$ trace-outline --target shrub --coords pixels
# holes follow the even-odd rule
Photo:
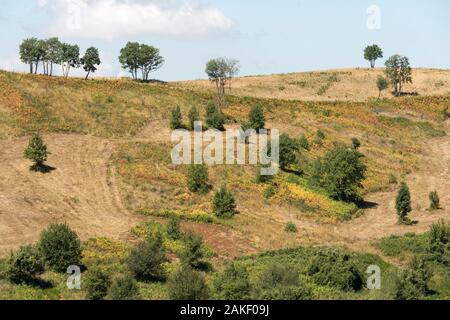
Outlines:
[[[389,174],[389,179],[388,177],[389,184],[396,184],[398,183],[397,178],[394,174],[390,173],[392,174]]]
[[[400,276],[396,281],[394,289],[394,298],[397,300],[418,300],[422,298],[429,293],[428,284],[432,275],[430,272],[423,259],[419,259],[415,257],[410,264],[407,269],[404,270]]]
[[[443,220],[441,220],[436,223],[433,223],[430,229],[428,252],[432,255],[433,259],[445,265],[450,265],[450,225]]]
[[[87,292],[86,297],[89,300],[103,300],[107,296],[109,288],[111,284],[111,280],[108,274],[103,271],[104,270],[98,269],[93,269],[95,270],[88,271],[84,282],[84,285]]]
[[[265,120],[263,108],[262,109],[261,105],[257,104],[257,105],[253,106],[250,111],[249,114],[249,118],[248,122],[245,127],[248,129],[253,129],[257,131],[258,132],[263,129],[265,128]]]
[[[210,187],[208,183],[208,170],[207,166],[203,165],[189,165],[187,172],[187,182],[189,191],[196,193],[206,193],[209,191]]]
[[[182,116],[181,111],[179,106],[178,106],[172,110],[171,118],[170,123],[170,127],[172,130],[183,129],[182,118]]]
[[[181,227],[180,228],[181,223],[181,219],[179,217],[175,216],[174,216],[172,217],[171,217],[167,226],[167,233],[170,239],[174,240],[178,240],[181,238],[182,234]]]
[[[199,121],[200,119],[198,111],[196,107],[194,106],[192,106],[189,112],[188,116],[190,129],[194,130],[195,128],[195,122]]]
[[[32,137],[27,148],[24,151],[24,157],[29,160],[34,162],[33,170],[38,170],[43,167],[44,163],[47,159],[49,152],[47,151],[47,147],[39,133],[35,133]]]
[[[213,211],[216,216],[220,218],[229,218],[233,217],[236,213],[236,204],[235,199],[231,192],[230,192],[223,186],[215,195],[213,201]]]
[[[285,228],[285,232],[290,233],[297,233],[298,231],[297,227],[294,223],[290,222],[286,224]]]
[[[108,291],[108,300],[139,300],[141,299],[139,290],[137,282],[130,276],[122,276],[115,279],[112,284]]]
[[[286,134],[282,134],[280,137],[279,144],[279,164],[282,169],[286,169],[287,168],[291,165],[295,164],[297,159],[296,153],[298,150],[298,146],[295,140],[291,138]]]
[[[175,300],[204,300],[208,299],[209,295],[209,290],[202,274],[185,265],[184,265],[171,276],[167,284],[167,287],[170,299]]]
[[[250,286],[249,277],[247,272],[245,268],[236,266],[235,264],[230,264],[226,269],[215,278],[214,283],[214,290],[216,295],[218,299],[225,300],[246,300],[250,299]]]
[[[377,87],[379,91],[379,93],[378,100],[381,97],[381,93],[388,88],[389,84],[388,80],[384,77],[382,76],[378,76],[376,83]]]
[[[62,273],[66,272],[68,267],[74,265],[81,265],[81,255],[82,253],[80,241],[76,233],[70,229],[70,227],[66,224],[53,224],[41,233],[38,246],[44,261],[47,266],[54,271]]]
[[[163,247],[161,236],[159,234],[153,239],[148,239],[148,241],[139,243],[131,252],[128,258],[127,264],[130,271],[137,280],[146,282],[155,281],[161,281],[165,279],[165,272],[162,264],[167,261],[165,251]]]
[[[206,124],[209,129],[216,129],[222,131],[224,130],[225,118],[224,114],[222,112],[214,103],[211,103],[207,105],[206,110]]]
[[[305,135],[304,135],[300,137],[298,143],[300,148],[305,149],[303,150],[309,151],[310,149],[310,145],[308,140]]]
[[[351,201],[359,201],[361,198],[359,190],[362,186],[362,182],[365,177],[367,168],[360,159],[364,156],[356,150],[350,150],[344,146],[339,145],[330,150],[323,158],[319,158],[313,163],[311,179],[314,184],[325,189],[331,197],[338,200]]]
[[[264,198],[269,199],[273,197],[275,195],[276,191],[275,187],[271,185],[267,186],[267,187],[264,192]]]
[[[404,183],[402,183],[402,184],[396,199],[396,210],[399,217],[399,223],[402,224],[407,224],[410,222],[408,216],[408,214],[412,211],[411,204],[411,197],[410,192],[408,186]]]
[[[29,245],[22,247],[11,255],[7,261],[7,266],[6,275],[9,280],[15,284],[28,283],[32,282],[38,276],[44,272],[44,265],[42,261],[38,251],[35,247]]]
[[[352,149],[357,150],[361,147],[361,142],[356,138],[352,138],[351,144],[352,148]]]
[[[321,141],[325,139],[326,137],[325,133],[319,129],[319,131],[318,129],[316,133],[316,137],[318,140],[322,140]]]
[[[184,249],[181,254],[182,263],[187,265],[193,268],[201,268],[205,266],[205,263],[201,261],[204,257],[203,248],[203,241],[201,237],[196,235],[192,232],[188,232],[184,237],[184,241],[185,245]]]
[[[312,259],[308,269],[308,273],[316,284],[333,287],[340,290],[347,291],[358,291],[362,289],[363,285],[363,280],[351,258],[348,254],[341,253],[335,250],[322,250]]]
[[[285,301],[297,301],[312,300],[312,291],[307,287],[303,284],[299,284],[295,286],[280,287],[276,287],[269,289],[264,290],[259,294],[258,299],[272,301],[282,300]]]
[[[437,192],[438,191],[434,191],[429,194],[430,205],[430,209],[432,210],[436,210],[440,209],[440,201],[439,196]]]

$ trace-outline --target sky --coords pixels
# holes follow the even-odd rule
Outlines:
[[[0,6],[0,69],[12,71],[26,72],[28,67],[19,61],[18,49],[22,40],[29,37],[46,38],[57,35],[61,41],[79,45],[83,53],[90,46],[99,47],[102,63],[95,76],[114,77],[128,76],[127,71],[122,69],[118,61],[119,50],[129,41],[137,41],[158,47],[166,61],[161,69],[153,73],[151,77],[166,81],[197,79],[205,78],[205,62],[212,58],[225,57],[239,59],[241,67],[241,75],[254,75],[368,66],[368,62],[363,59],[363,50],[365,46],[376,43],[384,50],[384,57],[378,65],[391,55],[400,54],[409,57],[412,67],[425,67],[450,69],[450,1],[444,0],[227,0],[2,0]],[[81,68],[71,74],[79,77],[84,73]]]

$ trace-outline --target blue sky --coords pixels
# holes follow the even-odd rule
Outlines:
[[[414,67],[450,68],[450,0],[368,0],[203,0],[2,0],[0,15],[0,68],[18,71],[26,71],[27,67],[21,64],[18,58],[18,47],[22,39],[33,36],[43,38],[56,35],[66,42],[79,44],[82,51],[92,45],[100,48],[103,64],[96,75],[101,76],[119,76],[128,75],[120,67],[117,58],[121,47],[129,40],[151,44],[159,48],[166,61],[164,67],[151,76],[163,80],[178,80],[204,78],[204,64],[211,57],[225,56],[240,59],[242,75],[281,73],[335,68],[368,66],[361,53],[366,45],[376,43],[382,47],[386,57],[396,53],[408,56]]]

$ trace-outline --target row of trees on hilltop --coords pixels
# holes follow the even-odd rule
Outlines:
[[[101,63],[98,50],[97,48],[93,47],[88,48],[85,53],[84,56],[80,57],[80,50],[79,46],[61,42],[58,38],[54,37],[45,40],[34,38],[29,38],[24,40],[19,47],[21,61],[29,65],[31,73],[37,74],[40,65],[42,65],[44,75],[52,76],[54,67],[56,65],[61,65],[63,76],[67,78],[69,75],[71,68],[79,68],[81,65],[86,72],[86,80],[90,74],[95,72]]]

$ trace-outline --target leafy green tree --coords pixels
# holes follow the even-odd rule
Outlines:
[[[179,106],[178,106],[172,110],[170,125],[170,126],[172,130],[183,129],[182,118],[181,110]]]
[[[401,94],[403,84],[412,83],[412,70],[410,66],[409,60],[407,57],[403,57],[399,55],[392,55],[385,63],[385,73],[391,84],[393,86],[395,95],[397,96]]]
[[[140,300],[141,298],[139,288],[137,283],[135,279],[130,276],[126,275],[127,276],[121,276],[115,279],[114,280],[108,291],[107,299],[116,301],[125,300]]]
[[[336,145],[333,149],[326,153],[324,157],[319,158],[313,163],[312,172],[312,180],[316,185],[325,189],[331,197],[339,200],[350,201],[357,201],[361,200],[361,196],[359,190],[362,186],[362,182],[364,179],[367,168],[361,159],[364,156],[356,150],[348,148],[342,145]]]
[[[247,270],[243,267],[240,267],[232,263],[227,266],[223,272],[217,275],[213,282],[214,290],[216,297],[221,300],[249,300],[251,297],[251,287]]]
[[[161,68],[164,63],[164,58],[160,54],[160,50],[152,46],[144,44],[140,44],[136,42],[128,42],[124,48],[122,48],[120,52],[119,61],[124,69],[128,69],[131,74],[133,79],[136,80],[139,78],[138,73],[139,69],[141,72],[141,78],[144,82],[149,80],[149,75],[151,72]]]
[[[221,110],[213,103],[209,103],[206,108],[206,124],[209,129],[216,129],[222,131],[224,131],[225,117]]]
[[[38,247],[41,254],[46,265],[50,267],[54,272],[65,273],[68,267],[74,265],[80,265],[82,253],[80,240],[75,232],[71,230],[67,224],[53,224],[41,233]]]
[[[265,118],[263,109],[261,105],[257,104],[250,109],[248,122],[245,127],[245,129],[253,129],[258,132],[261,130],[265,129]]]
[[[205,71],[209,78],[211,82],[216,85],[217,93],[220,100],[224,97],[227,84],[231,85],[232,80],[239,72],[239,61],[234,59],[222,58],[217,58],[211,60],[207,62],[206,66]]]
[[[194,130],[195,128],[195,122],[199,121],[200,119],[199,113],[196,107],[194,106],[192,106],[188,114],[189,123],[190,129]]]
[[[399,217],[399,223],[402,224],[407,224],[410,222],[408,216],[408,214],[412,211],[411,202],[411,197],[410,192],[408,186],[404,183],[402,183],[396,199],[396,207],[397,213]]]
[[[109,289],[111,285],[111,279],[109,275],[104,271],[99,268],[97,268],[88,271],[84,282],[84,286],[86,291],[86,298],[89,300],[102,300],[106,298]]]
[[[440,209],[440,201],[439,196],[437,191],[435,190],[429,194],[430,205],[430,209],[432,210],[436,210]]]
[[[284,133],[280,135],[279,146],[279,162],[280,168],[285,169],[286,169],[291,165],[295,164],[297,160],[297,156],[296,153],[298,150],[298,146],[297,142],[288,135]]]
[[[207,300],[209,296],[209,289],[202,274],[194,270],[188,266],[184,264],[179,270],[175,271],[173,275],[168,279],[167,287],[170,299],[175,300]]]
[[[19,49],[20,53],[20,60],[24,63],[29,65],[30,70],[30,74],[34,74],[34,67],[37,62],[36,59],[36,52],[38,43],[38,39],[34,38],[29,38],[24,40],[21,44]]]
[[[127,261],[128,268],[129,270],[137,280],[149,282],[154,281],[161,281],[165,279],[165,272],[162,265],[167,261],[166,253],[162,241],[161,235],[157,235],[154,239],[148,239],[147,241],[139,243],[136,247],[132,249]]]
[[[229,218],[233,217],[236,213],[236,208],[237,208],[235,200],[234,195],[223,186],[215,195],[213,201],[213,211],[216,216],[220,218]]]
[[[376,60],[380,58],[383,58],[383,52],[379,46],[375,44],[374,45],[368,46],[365,48],[364,53],[364,59],[370,61],[371,68],[374,68]]]
[[[378,99],[380,99],[382,91],[386,90],[387,89],[389,84],[387,79],[386,78],[382,76],[378,76],[376,83],[377,87],[379,91],[379,94]]]
[[[188,166],[186,175],[187,179],[187,183],[189,191],[196,193],[206,193],[209,191],[210,187],[208,183],[208,169],[206,165],[194,165],[196,164]]]
[[[184,237],[184,242],[185,246],[180,255],[182,263],[187,265],[195,269],[201,269],[206,265],[202,260],[204,257],[203,245],[203,241],[201,237],[189,231]]]
[[[121,63],[123,69],[128,69],[131,74],[133,79],[136,80],[138,79],[138,71],[140,67],[140,58],[139,56],[140,44],[136,42],[128,42],[125,47],[121,49],[119,58],[119,62]]]
[[[87,73],[85,80],[87,80],[90,74],[90,73],[94,73],[97,69],[97,66],[101,64],[101,62],[98,49],[94,47],[89,47],[86,51],[85,55],[82,57],[80,61],[83,66],[83,68]]]
[[[61,49],[62,45],[58,38],[57,37],[53,37],[46,40],[47,53],[46,51],[47,65],[47,74],[51,76],[53,75],[53,65],[57,64],[56,65],[61,63],[61,54],[62,56]]]
[[[181,225],[180,218],[176,216],[175,216],[170,219],[168,224],[167,227],[167,233],[170,239],[171,238],[173,240],[179,240],[182,236]]]
[[[60,49],[61,49],[60,56],[60,64],[61,62],[63,76],[68,79],[69,73],[71,68],[78,68],[80,64],[80,50],[78,45],[71,45],[66,43],[62,43]]]
[[[44,272],[44,265],[42,260],[37,249],[33,246],[27,245],[28,246],[23,246],[17,251],[12,253],[7,261],[7,265],[6,274],[7,278],[12,282],[16,284],[26,283],[30,283],[34,281],[38,276]]]
[[[45,162],[49,154],[47,147],[39,133],[34,133],[27,147],[24,151],[24,157],[29,160],[33,161],[34,163],[33,169],[36,170],[43,168]]]
[[[420,300],[429,293],[429,289],[428,284],[432,276],[432,274],[429,269],[424,260],[416,257],[414,258],[408,267],[404,270],[400,276],[400,278],[396,280],[394,291],[394,298],[397,300]]]
[[[444,221],[445,220],[441,220],[436,223],[433,223],[430,229],[429,243],[428,247],[428,251],[431,255],[433,260],[437,261],[447,266],[450,266],[450,224]]]

